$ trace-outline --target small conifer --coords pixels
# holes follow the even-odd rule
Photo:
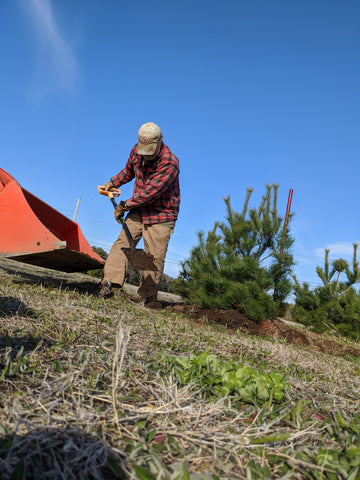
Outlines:
[[[295,306],[292,312],[293,319],[310,327],[315,331],[320,333],[330,330],[335,330],[339,333],[354,339],[358,340],[360,336],[360,293],[356,291],[355,286],[360,280],[360,273],[359,264],[357,260],[357,249],[358,245],[354,242],[353,247],[353,251],[352,270],[346,260],[341,258],[334,260],[330,266],[329,257],[330,250],[325,249],[324,267],[316,267],[316,272],[322,283],[323,284],[311,291],[307,283],[300,284],[294,276],[295,284],[294,288],[295,294]]]
[[[277,206],[278,185],[266,185],[266,191],[258,208],[250,208],[249,205],[253,189],[248,187],[242,211],[237,213],[232,207],[230,197],[224,199],[227,213],[224,222],[215,222],[214,228],[205,235],[203,231],[198,233],[198,244],[191,250],[189,258],[182,263],[182,271],[175,283],[173,289],[187,298],[193,303],[208,308],[236,309],[257,321],[269,318],[273,318],[291,290],[290,276],[293,263],[293,258],[289,251],[293,241],[288,229],[283,228],[283,219],[278,215]]]

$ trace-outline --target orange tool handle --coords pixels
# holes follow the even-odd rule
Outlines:
[[[104,189],[104,185],[101,185],[97,187],[99,193],[106,196],[111,200],[115,198],[113,197],[117,197],[120,196],[121,190],[114,187],[112,187],[111,191],[108,191]]]

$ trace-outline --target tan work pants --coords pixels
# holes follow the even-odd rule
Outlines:
[[[157,268],[157,271],[143,271],[138,293],[143,298],[156,297],[163,271],[165,258],[170,237],[173,232],[173,228],[159,224],[145,225],[142,221],[141,214],[135,211],[128,213],[126,223],[133,238],[135,245],[143,238],[145,252],[152,254],[154,258],[154,262]],[[123,228],[121,232],[110,251],[105,264],[103,274],[103,279],[117,285],[122,286],[124,282],[128,266],[128,260],[121,248],[129,248],[129,243]]]

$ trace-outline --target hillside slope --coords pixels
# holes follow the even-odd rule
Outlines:
[[[325,353],[316,346],[288,343],[279,335],[252,335],[249,329],[227,327],[206,317],[206,312],[184,305],[170,305],[169,297],[154,309],[139,304],[129,291],[125,294],[120,292],[108,300],[99,299],[93,293],[97,281],[86,275],[61,273],[33,267],[2,259],[0,263],[0,477],[5,480],[12,478],[41,479],[166,479],[325,478],[360,478],[359,358],[349,351],[341,357]],[[198,357],[203,352],[223,361],[245,366],[262,375],[276,371],[290,384],[284,396],[277,404],[272,394],[265,402],[257,395],[250,402],[234,392],[223,396],[214,386],[209,360],[207,366],[206,388],[195,380],[185,385],[173,369],[177,358],[184,365],[190,356]],[[356,349],[360,346],[329,338],[323,339]]]

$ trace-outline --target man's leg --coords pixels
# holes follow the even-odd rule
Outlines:
[[[154,224],[152,225],[144,225],[143,230],[143,236],[145,251],[153,255],[155,265],[158,269],[155,271],[144,271],[142,277],[138,292],[141,297],[151,300],[156,300],[159,284],[160,283],[163,271],[165,258],[170,237],[173,232],[173,228],[159,224]]]
[[[122,287],[128,267],[128,260],[125,254],[123,253],[122,248],[129,248],[130,246],[124,229],[122,229],[118,238],[114,243],[110,251],[104,266],[102,283],[109,282],[118,285]],[[140,213],[134,212],[130,212],[126,218],[126,223],[133,238],[135,245],[138,243],[141,238],[143,225]]]

